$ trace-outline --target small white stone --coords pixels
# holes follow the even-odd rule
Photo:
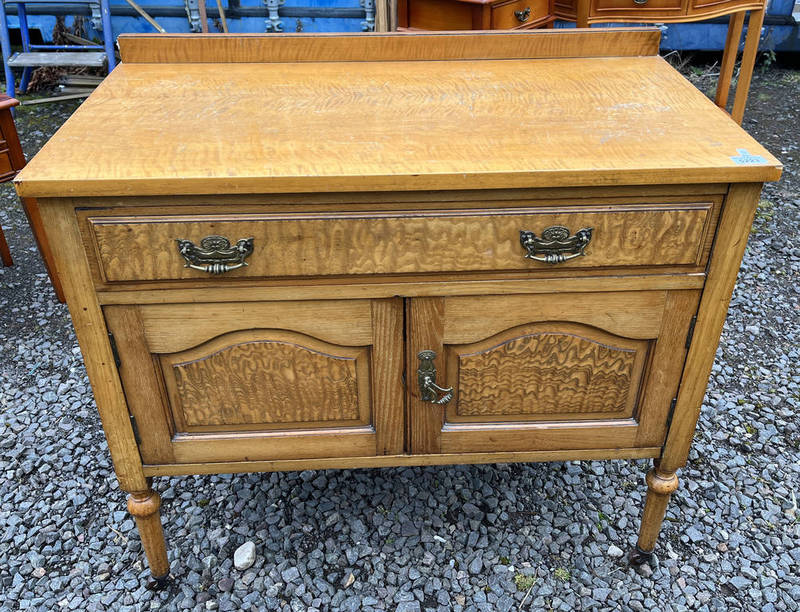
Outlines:
[[[234,565],[237,570],[242,571],[251,567],[255,561],[256,549],[255,545],[251,540],[238,547],[234,554]]]
[[[609,557],[616,558],[620,558],[624,555],[624,551],[613,544],[609,546],[607,553]]]

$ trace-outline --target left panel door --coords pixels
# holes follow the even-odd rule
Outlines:
[[[105,317],[120,357],[119,371],[130,412],[135,418],[144,464],[191,463],[371,456],[403,453],[404,440],[403,343],[403,307],[401,299],[182,304],[120,305],[104,307]]]

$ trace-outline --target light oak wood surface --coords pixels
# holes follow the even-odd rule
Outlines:
[[[162,577],[169,568],[152,475],[578,459],[654,458],[639,538],[638,558],[651,554],[670,495],[678,486],[676,471],[685,461],[762,181],[779,176],[780,164],[656,56],[652,32],[589,34],[348,37],[176,37],[127,39],[122,56],[141,61],[120,66],[22,174],[21,189],[38,195],[47,234],[63,245],[55,254],[117,473],[154,574]],[[247,268],[216,275],[186,270],[173,242],[220,233],[233,241],[253,235],[256,247]],[[518,232],[556,224],[594,228],[585,256],[552,265],[524,260]],[[618,57],[587,57],[595,44],[622,40]],[[98,147],[88,160],[62,156],[81,137],[82,147]],[[576,56],[520,59],[520,52],[554,53]],[[202,64],[216,48],[225,66]],[[266,52],[274,61],[255,62]]]
[[[92,217],[88,219],[97,249],[102,277],[108,283],[120,282],[208,278],[208,273],[186,267],[175,238],[191,240],[197,246],[206,235],[223,235],[233,244],[241,238],[253,237],[253,253],[247,258],[247,266],[232,272],[225,278],[395,274],[409,273],[546,269],[551,265],[525,258],[525,251],[519,242],[520,230],[529,230],[540,236],[546,228],[557,225],[566,227],[573,233],[586,227],[594,230],[586,256],[566,261],[560,268],[680,265],[702,266],[712,204],[628,206],[582,208],[576,207],[471,211],[449,210],[414,213],[410,211],[318,214],[127,217]]]
[[[776,180],[781,164],[658,56],[447,61],[378,61],[309,63],[227,64],[224,71],[207,64],[121,64],[17,177],[19,192],[26,196],[73,196],[336,191],[453,189]],[[426,36],[407,36],[407,46],[414,50]],[[70,154],[78,144],[93,155],[79,158]],[[199,116],[214,129],[196,129]],[[741,150],[753,156],[743,165]]]
[[[195,34],[122,34],[118,40],[123,63],[261,63],[336,62],[511,59],[555,57],[593,57],[655,55],[658,51],[660,32],[650,28],[634,28],[625,30],[579,31],[564,37],[563,32],[551,31],[538,32],[536,38],[520,32],[496,32],[487,37],[485,33],[459,32],[429,33],[412,38],[398,33],[310,34],[248,34],[199,36]]]

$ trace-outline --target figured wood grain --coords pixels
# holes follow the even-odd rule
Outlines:
[[[489,209],[467,213],[460,211],[334,213],[330,214],[182,216],[126,217],[92,217],[88,219],[98,250],[101,272],[107,282],[208,278],[207,273],[186,267],[177,247],[176,238],[187,239],[197,244],[208,235],[223,235],[233,244],[239,239],[253,237],[253,253],[247,259],[248,266],[226,273],[224,278],[305,276],[542,269],[552,265],[526,259],[518,238],[521,230],[531,230],[540,236],[545,228],[556,225],[565,226],[573,233],[583,228],[594,228],[587,255],[559,264],[559,269],[570,268],[664,265],[702,265],[704,239],[712,207],[711,203],[679,205],[669,204],[658,206],[617,206],[604,209],[576,207],[553,209]]]
[[[445,298],[444,338],[446,385],[455,387],[455,398],[446,409],[440,449],[450,444],[464,451],[475,446],[486,449],[484,437],[503,450],[525,450],[520,446],[532,425],[546,426],[548,435],[580,446],[595,436],[617,435],[621,431],[613,428],[621,424],[628,428],[617,443],[640,447],[651,447],[664,441],[669,407],[678,387],[682,370],[686,333],[697,305],[699,290],[539,295],[517,295]],[[483,377],[476,376],[470,382],[482,394],[490,395],[500,386],[511,397],[522,388],[531,393],[520,392],[508,403],[532,407],[517,414],[491,414],[461,415],[457,408],[461,392],[459,357],[503,345],[504,341],[544,331],[575,337],[588,337],[604,345],[635,351],[635,359],[624,405],[617,412],[598,412],[583,415],[573,412],[535,413],[538,370],[505,385],[498,385],[496,363],[483,364],[487,371]],[[514,373],[542,369],[543,360],[531,351],[519,351],[503,357],[508,360],[502,368]],[[559,389],[567,396],[580,397],[580,379]],[[569,353],[554,355],[554,360],[561,359],[567,368],[571,362]],[[586,428],[574,429],[575,423],[591,423]],[[594,406],[603,406],[604,398],[595,398]],[[554,367],[554,377],[558,378],[560,371]]]
[[[456,353],[458,371],[455,413],[459,416],[490,417],[559,415],[563,418],[589,418],[593,415],[607,413],[607,417],[632,416],[648,345],[646,341],[631,341],[596,332],[593,328],[560,324],[543,326],[528,326],[511,330],[501,336],[488,339],[478,345],[459,346]]]
[[[503,188],[776,180],[781,164],[661,58],[633,57],[497,60],[322,63],[227,64],[224,71],[208,64],[122,64],[103,82],[16,179],[22,196],[73,196],[364,191]],[[740,148],[764,159],[757,164],[736,164]],[[94,153],[89,157],[72,155],[77,145]],[[296,116],[303,116],[303,129],[298,131]],[[215,129],[206,129],[211,116]]]
[[[747,38],[741,63],[733,108],[731,116],[736,123],[741,124],[748,95],[767,4],[766,0],[660,0],[637,3],[624,0],[558,0],[555,5],[555,15],[560,18],[575,21],[578,28],[588,28],[591,23],[614,22],[653,23],[690,22],[731,15],[724,50],[714,103],[725,110],[741,35],[745,11],[750,13]]]
[[[368,360],[365,350],[332,346],[320,346],[320,342],[294,334],[290,336],[270,331],[252,330],[223,335],[195,349],[162,357],[174,409],[180,410],[186,427],[272,424],[322,426],[329,421],[351,421],[355,424],[369,424],[369,375],[363,376]]]
[[[658,54],[659,32],[645,27],[634,31],[610,30],[576,32],[566,36],[559,32],[537,33],[537,37],[523,36],[513,32],[479,33],[447,33],[410,36],[396,33],[344,34],[240,34],[227,36],[215,34],[205,36],[176,34],[164,35],[121,34],[118,40],[123,63],[196,63],[339,62],[441,60],[508,59],[551,57],[581,57],[654,55]]]

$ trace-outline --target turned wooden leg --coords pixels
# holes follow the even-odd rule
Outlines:
[[[648,490],[637,545],[630,558],[635,565],[650,561],[659,532],[663,521],[670,496],[678,487],[678,479],[674,471],[666,472],[661,470],[658,462],[654,460],[654,466],[648,473],[646,479]]]
[[[128,497],[127,502],[128,511],[134,516],[140,536],[143,548],[149,564],[154,583],[151,587],[161,587],[166,581],[169,574],[169,566],[167,558],[164,536],[159,514],[160,502],[160,495],[151,488],[144,491],[131,492]]]

